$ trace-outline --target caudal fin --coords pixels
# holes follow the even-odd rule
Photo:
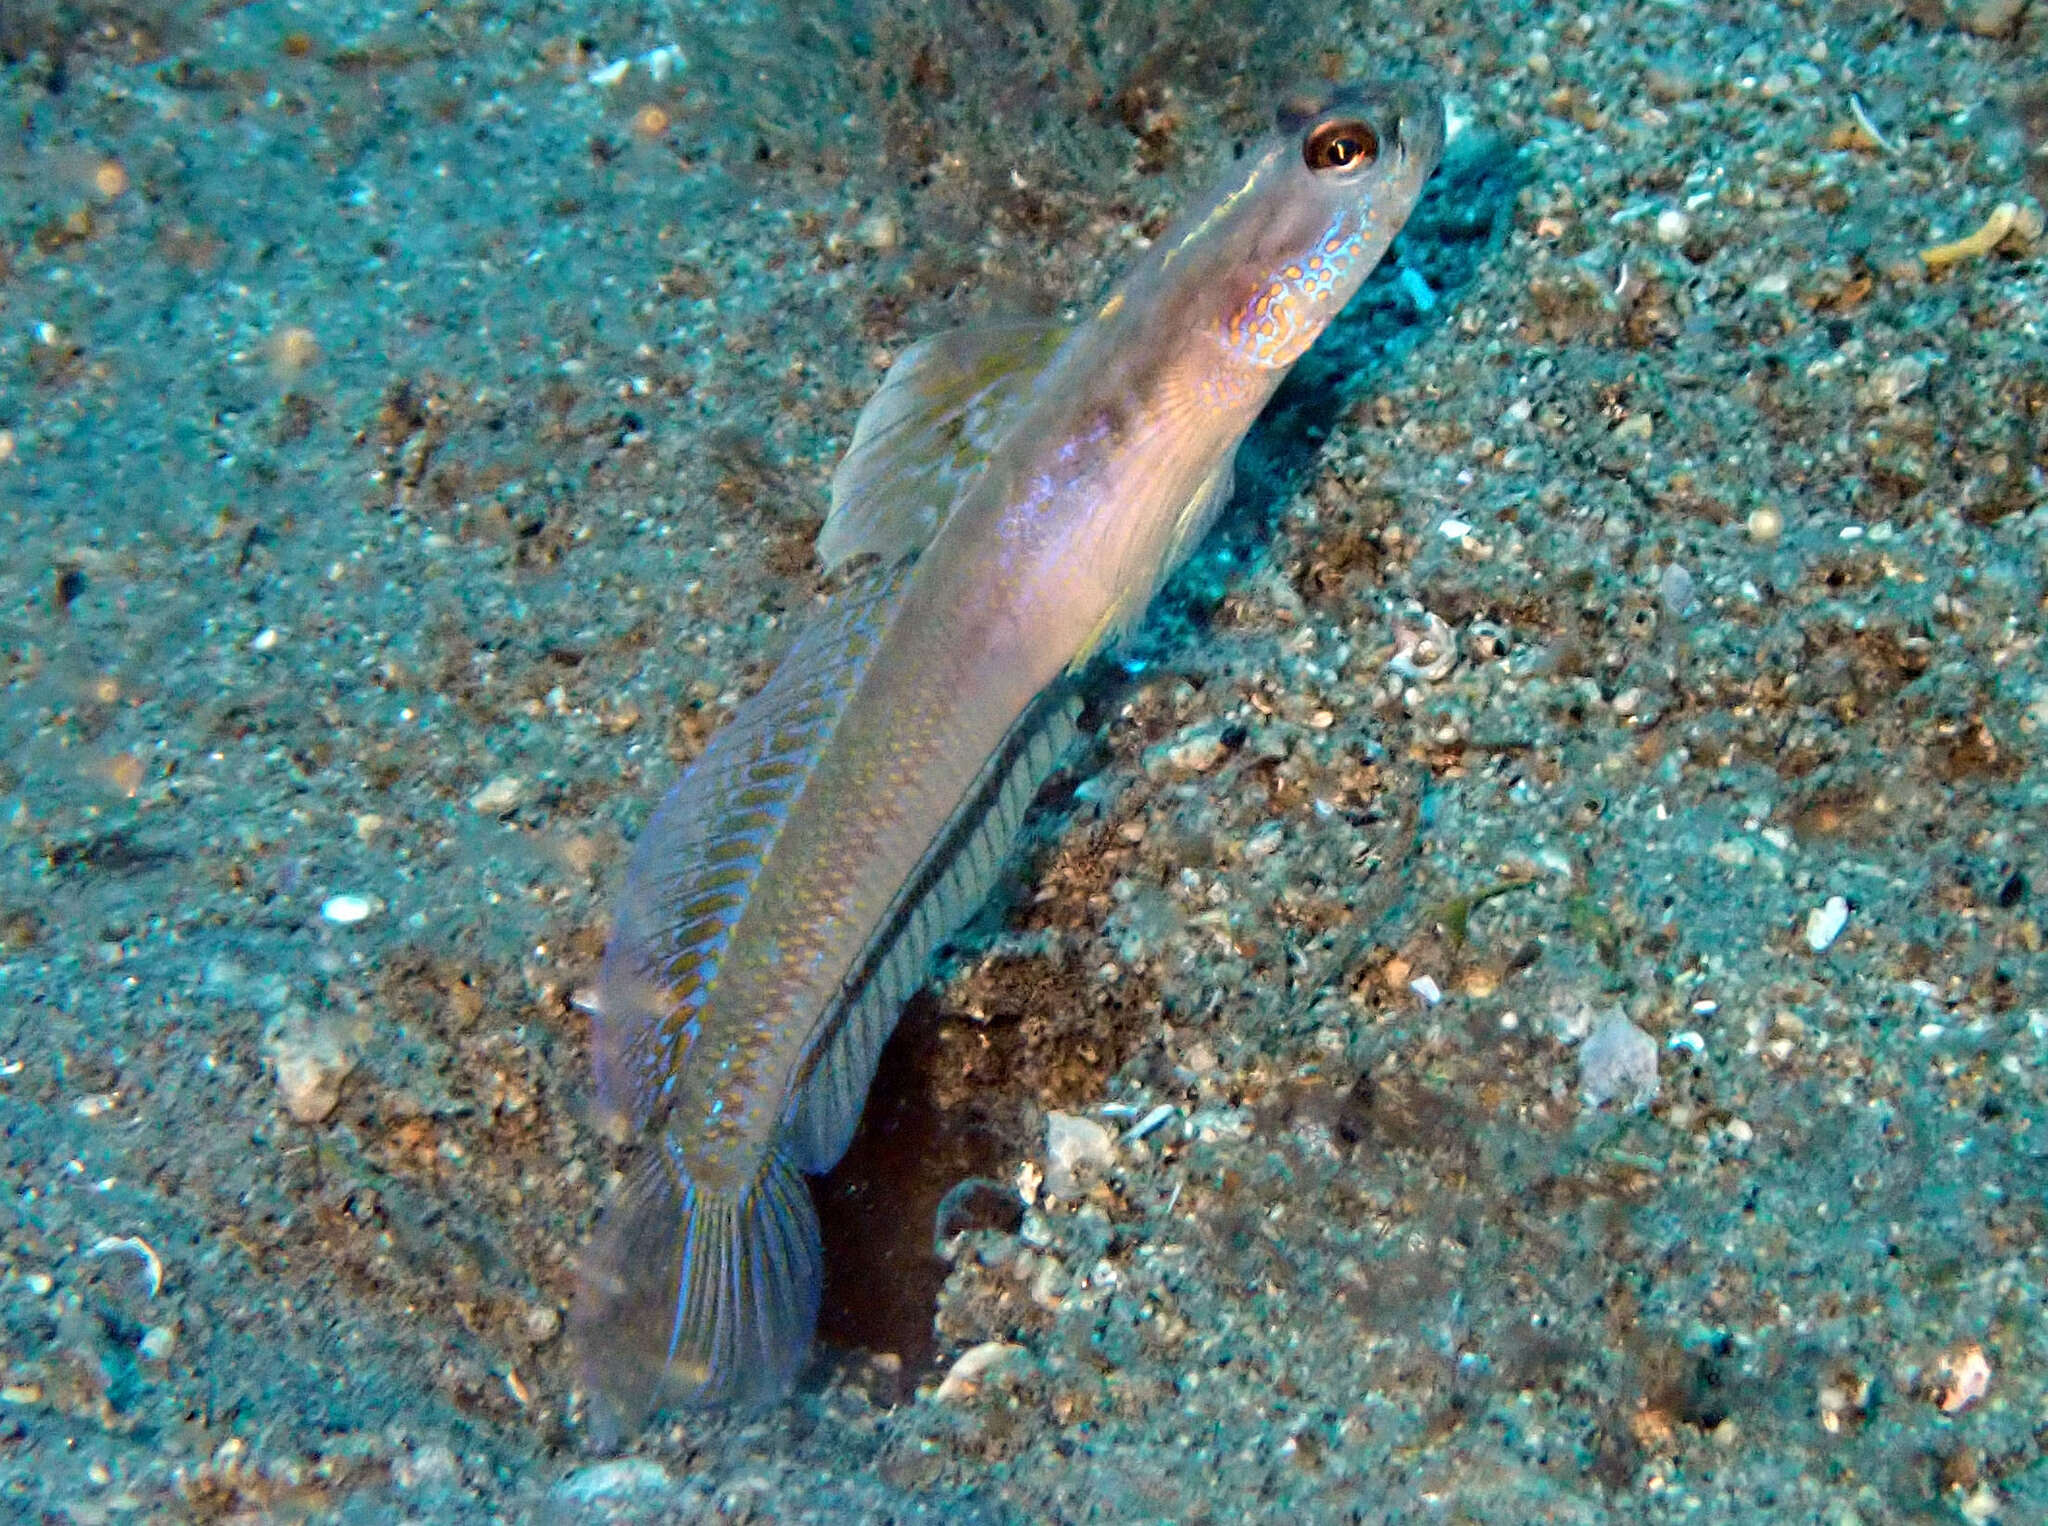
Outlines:
[[[592,1395],[592,1430],[601,1445],[608,1446],[662,1403],[756,1405],[773,1402],[788,1392],[806,1360],[816,1323],[822,1279],[819,1227],[810,1197],[794,1165],[778,1151],[751,1189],[738,1197],[702,1189],[688,1176],[676,1147],[665,1134],[654,1139],[602,1219],[581,1268],[583,1279],[571,1324],[584,1377]]]

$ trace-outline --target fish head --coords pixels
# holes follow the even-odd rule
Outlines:
[[[1442,157],[1445,129],[1441,97],[1427,86],[1403,83],[1329,88],[1287,101],[1277,112],[1276,131],[1246,149],[1207,204],[1194,215],[1166,253],[1166,264],[1181,263],[1181,289],[1198,292],[1213,311],[1199,316],[1233,363],[1258,371],[1285,370],[1307,350],[1383,256]]]

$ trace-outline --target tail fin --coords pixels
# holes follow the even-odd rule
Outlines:
[[[756,1405],[774,1402],[788,1392],[806,1360],[815,1327],[822,1283],[820,1232],[813,1205],[795,1165],[778,1150],[753,1186],[739,1197],[705,1190],[690,1179],[672,1140],[658,1135],[602,1219],[582,1267],[582,1286],[571,1322],[585,1380],[592,1394],[592,1430],[600,1445],[609,1448],[624,1431],[636,1429],[659,1403]]]

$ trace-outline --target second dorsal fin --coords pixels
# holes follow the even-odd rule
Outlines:
[[[1070,331],[1064,326],[1044,323],[1002,323],[955,329],[917,343],[899,357],[859,417],[851,443],[833,478],[829,515],[816,541],[817,556],[829,572],[865,553],[888,565],[923,550],[965,488],[976,479],[1028,400],[1034,383]]]
[[[899,605],[910,570],[873,569],[865,580],[846,588],[805,628],[765,685],[736,712],[656,809],[636,845],[618,904],[616,928],[605,953],[592,1032],[600,1117],[639,1130],[653,1117],[694,1035],[734,927],[770,854]]]

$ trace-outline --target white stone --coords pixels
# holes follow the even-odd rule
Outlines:
[[[1830,897],[1820,906],[1810,910],[1806,919],[1804,936],[1810,948],[1817,953],[1827,950],[1842,933],[1849,919],[1850,909],[1844,897],[1837,895]]]
[[[324,919],[338,925],[352,925],[364,921],[382,909],[384,903],[374,895],[351,893],[339,893],[326,898],[319,911]]]
[[[282,1104],[296,1121],[309,1125],[321,1122],[331,1114],[338,1103],[341,1085],[356,1063],[341,1037],[328,1025],[313,1023],[300,1008],[281,1013],[266,1038],[266,1050],[274,1071]]]
[[[1047,1114],[1047,1162],[1044,1178],[1044,1190],[1055,1198],[1070,1199],[1079,1195],[1081,1190],[1080,1168],[1084,1166],[1098,1172],[1113,1162],[1115,1155],[1114,1138],[1104,1126],[1089,1118],[1057,1112]]]
[[[660,1463],[648,1458],[622,1458],[575,1469],[560,1480],[551,1491],[557,1498],[582,1503],[592,1503],[624,1496],[665,1492],[671,1487],[671,1477]]]
[[[469,802],[472,808],[485,815],[502,815],[513,809],[523,796],[524,786],[521,778],[511,775],[499,775],[471,796]]]
[[[1628,1110],[1639,1110],[1655,1099],[1661,1086],[1657,1072],[1658,1048],[1655,1040],[1617,1009],[1610,1010],[1584,1041],[1580,1050],[1580,1090],[1589,1107],[1597,1107],[1610,1100],[1620,1099]]]

